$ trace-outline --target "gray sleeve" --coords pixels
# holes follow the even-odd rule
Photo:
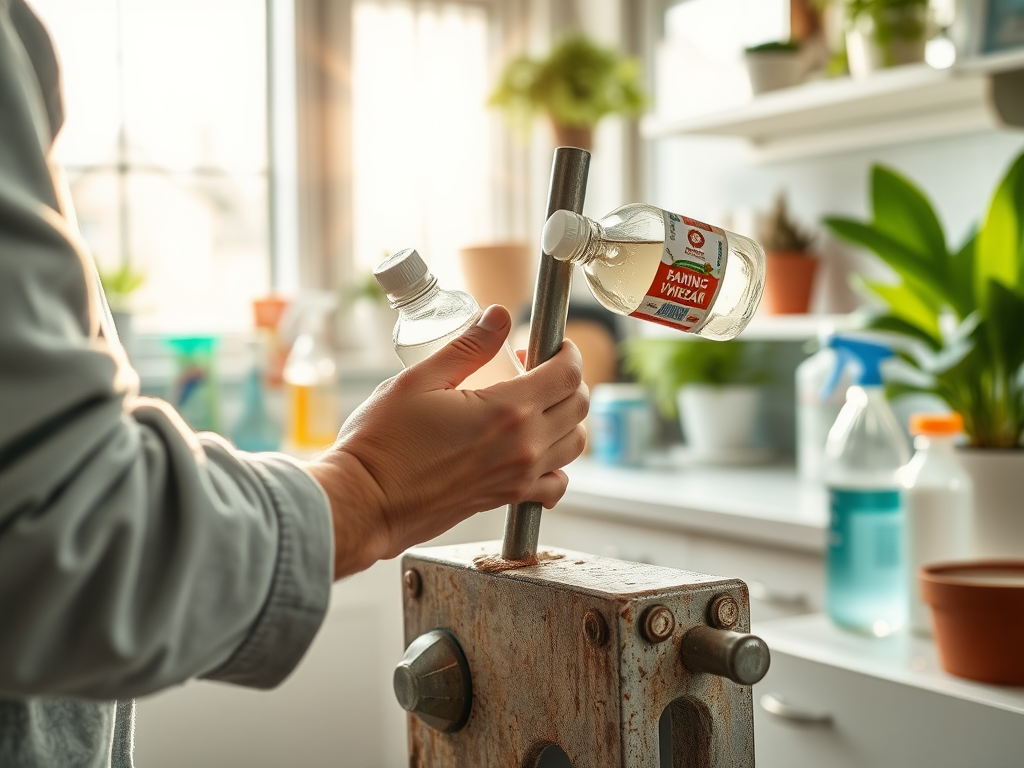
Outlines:
[[[283,456],[242,454],[214,436],[195,436],[167,404],[139,399],[120,386],[116,360],[96,328],[90,300],[88,259],[61,214],[47,161],[51,132],[47,116],[47,90],[10,17],[19,0],[0,0],[0,697],[66,693],[104,699],[139,696],[198,675],[255,687],[273,687],[295,667],[321,624],[329,599],[334,552],[329,507],[323,490],[300,466]]]

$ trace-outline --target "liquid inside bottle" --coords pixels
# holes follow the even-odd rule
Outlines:
[[[752,318],[764,289],[765,257],[761,248],[749,238],[645,204],[630,204],[617,209],[598,221],[567,211],[558,211],[550,217],[543,231],[543,249],[557,259],[581,265],[593,295],[607,309],[717,340],[728,340],[739,334]]]
[[[395,350],[406,368],[421,362],[459,336],[476,323],[482,312],[476,300],[468,293],[442,289],[415,250],[407,249],[391,256],[375,270],[375,276],[387,292],[392,306],[400,312],[393,336]],[[458,389],[481,389],[522,374],[524,369],[511,347],[506,341],[493,358],[458,385]]]

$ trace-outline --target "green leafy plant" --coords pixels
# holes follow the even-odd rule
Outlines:
[[[861,288],[880,302],[881,309],[870,319],[869,327],[892,334],[902,342],[900,355],[909,366],[907,378],[890,386],[893,396],[908,392],[924,392],[937,395],[962,416],[971,446],[989,448],[1018,448],[1024,426],[1024,153],[1016,159],[994,193],[981,228],[970,235],[958,249],[950,250],[934,207],[915,185],[891,169],[875,165],[871,177],[872,220],[865,222],[839,217],[826,218],[826,224],[841,238],[875,252],[897,275],[898,283],[856,279]]]
[[[798,41],[786,40],[788,41],[772,41],[745,48],[745,52],[749,54],[779,52],[797,52],[801,49]]]
[[[883,46],[895,39],[920,39],[925,35],[926,29],[925,17],[918,10],[928,8],[929,0],[848,0],[847,8],[848,18],[854,23],[863,18],[870,18],[874,26],[874,36],[877,43]]]
[[[130,308],[130,298],[145,282],[146,277],[143,272],[133,270],[128,263],[123,263],[113,270],[98,269],[101,283],[108,302],[112,310],[126,313]]]
[[[593,127],[604,117],[611,114],[639,115],[648,101],[640,82],[640,65],[637,59],[626,57],[615,50],[597,45],[585,36],[576,35],[562,39],[545,58],[536,59],[523,54],[511,60],[506,66],[488,103],[504,110],[511,121],[525,129],[536,115],[547,115],[559,126]]]
[[[676,415],[676,393],[683,386],[694,384],[720,386],[764,383],[767,379],[766,368],[753,345],[739,341],[719,342],[696,338],[675,340],[675,339],[631,338],[622,343],[623,370],[652,391],[659,410],[667,419]]]

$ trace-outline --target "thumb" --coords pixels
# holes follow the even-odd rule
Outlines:
[[[507,338],[511,328],[511,318],[509,312],[502,305],[492,305],[483,312],[475,324],[458,337],[418,365],[420,375],[428,386],[440,388],[455,388],[495,356]]]

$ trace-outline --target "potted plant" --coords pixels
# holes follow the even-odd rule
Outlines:
[[[752,91],[755,95],[800,84],[805,74],[805,66],[799,43],[795,41],[774,41],[746,48],[744,56]]]
[[[689,447],[697,458],[704,461],[729,463],[746,460],[757,451],[756,437],[760,399],[760,386],[767,378],[765,369],[756,358],[752,346],[742,341],[717,342],[696,338],[678,339],[634,338],[623,342],[623,370],[651,390],[660,413],[667,418],[679,417]]]
[[[854,77],[865,78],[882,68],[924,61],[928,24],[929,0],[847,0],[848,28],[846,36],[847,58],[850,71]]]
[[[860,279],[861,286],[878,300],[881,308],[872,318],[869,325],[901,342],[901,356],[907,365],[905,380],[890,384],[892,394],[923,392],[938,396],[963,418],[969,445],[959,452],[960,460],[973,477],[975,492],[975,546],[978,556],[1024,556],[1024,450],[1020,450],[1024,421],[1024,154],[1017,158],[995,191],[981,227],[957,249],[950,249],[933,206],[919,189],[894,171],[877,165],[872,171],[871,189],[873,217],[866,222],[834,217],[825,222],[840,237],[873,251],[894,271],[899,281],[892,283]]]
[[[128,263],[122,263],[116,269],[110,270],[98,268],[98,272],[116,330],[123,345],[126,349],[131,345],[133,318],[132,295],[146,282],[144,273],[132,269]]]
[[[762,219],[759,229],[759,240],[766,253],[766,267],[765,300],[768,311],[773,314],[793,314],[806,313],[809,307],[818,261],[809,249],[814,236],[800,227],[789,215],[784,194],[780,194],[771,213]]]
[[[544,115],[551,121],[558,145],[592,149],[593,129],[603,117],[613,114],[638,116],[648,101],[641,84],[639,60],[621,55],[618,51],[597,45],[585,36],[575,35],[562,39],[545,58],[536,59],[524,54],[512,59],[505,68],[489,100],[489,105],[502,108],[511,120],[525,129],[536,115]]]

